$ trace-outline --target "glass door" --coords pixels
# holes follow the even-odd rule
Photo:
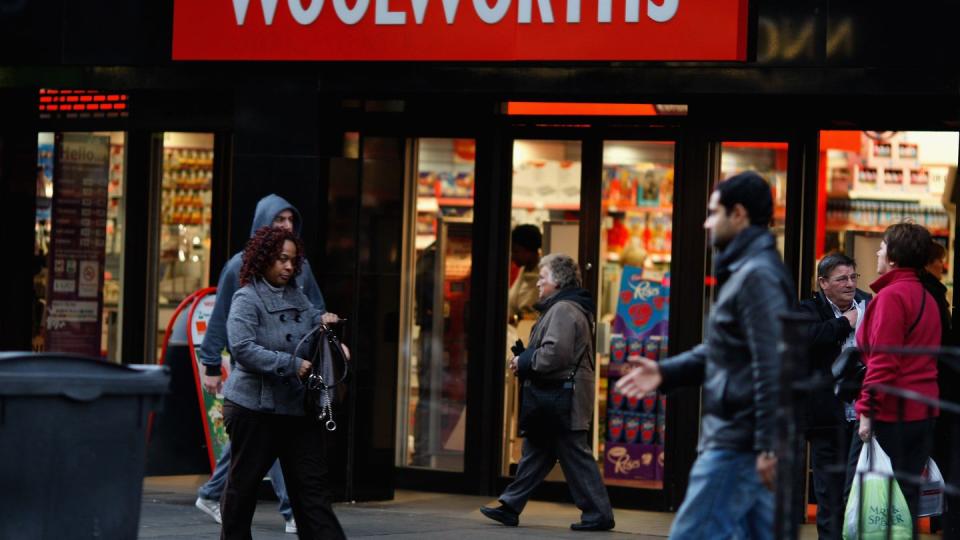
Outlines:
[[[159,358],[167,325],[179,303],[192,293],[204,287],[209,283],[212,204],[214,149],[214,134],[208,133],[165,132],[163,136],[162,175],[159,206],[159,257],[157,261],[157,358]]]
[[[538,299],[537,281],[539,260],[544,255],[552,253],[564,253],[578,260],[581,216],[581,188],[582,142],[577,140],[548,140],[518,139],[513,141],[511,209],[511,233],[508,300],[505,328],[507,349],[519,339],[526,344],[537,314],[533,307]],[[508,350],[504,350],[502,360],[504,364],[504,401],[502,475],[513,475],[521,453],[522,439],[518,437],[517,417],[518,411],[518,388],[517,379],[506,365],[512,355]],[[558,467],[547,479],[556,480],[562,478]]]
[[[667,401],[664,395],[654,392],[640,399],[626,399],[614,389],[617,379],[631,370],[631,364],[642,357],[658,360],[667,354],[670,307],[670,272],[672,253],[675,143],[667,141],[612,141],[603,141],[601,208],[599,295],[596,351],[598,359],[597,426],[597,447],[602,475],[607,485],[647,489],[662,489],[664,475]]]
[[[405,275],[411,277],[405,284],[399,381],[396,465],[459,472],[464,470],[468,344],[468,323],[472,253],[475,161],[476,145],[474,139],[420,138],[415,143],[415,172],[407,190],[408,209],[405,239]]]

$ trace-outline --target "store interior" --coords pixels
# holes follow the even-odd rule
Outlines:
[[[163,158],[159,175],[162,179],[158,204],[160,220],[153,229],[159,234],[159,256],[157,260],[157,359],[170,316],[181,300],[209,282],[210,229],[213,174],[213,134],[166,132],[163,136]],[[122,132],[89,132],[93,136],[109,138],[109,174],[105,228],[102,321],[100,355],[112,362],[121,362],[122,346],[124,233],[127,216],[125,205],[126,167],[126,134]],[[55,176],[56,133],[42,131],[38,136],[37,193],[37,209],[35,218],[33,345],[34,350],[45,350],[44,325],[47,290],[47,260],[51,238],[56,232],[52,230],[51,210],[57,183]]]

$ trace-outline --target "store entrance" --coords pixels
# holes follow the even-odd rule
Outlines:
[[[547,254],[564,253],[579,261],[584,285],[596,300],[594,419],[590,439],[599,471],[616,504],[632,504],[644,500],[662,499],[665,476],[667,397],[654,393],[640,400],[627,400],[613,390],[616,380],[629,369],[631,359],[642,356],[658,359],[668,354],[670,318],[670,280],[673,257],[675,166],[679,149],[676,133],[665,130],[633,130],[629,133],[590,128],[567,138],[516,137],[512,142],[512,172],[508,308],[505,330],[507,346],[519,339],[526,344],[536,317],[538,260]],[[503,424],[500,473],[504,484],[515,475],[523,444],[517,425],[519,384],[511,372],[504,367]],[[563,474],[558,464],[547,477],[548,488],[563,489]],[[504,364],[512,355],[504,351]]]

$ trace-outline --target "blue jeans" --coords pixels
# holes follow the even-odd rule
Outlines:
[[[763,486],[756,470],[756,453],[712,448],[701,453],[691,469],[686,495],[671,527],[670,538],[679,540],[702,539],[748,539],[773,540],[774,495]]]
[[[210,479],[198,489],[198,496],[207,499],[220,501],[227,479],[231,457],[231,447],[229,441],[223,448],[223,452]],[[283,516],[285,520],[290,520],[293,516],[292,510],[288,496],[279,461],[275,461],[268,473],[271,482],[276,495],[279,500],[279,511]]]

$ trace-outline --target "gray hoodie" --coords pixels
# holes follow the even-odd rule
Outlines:
[[[229,314],[234,295],[239,287],[239,274],[242,264],[242,250],[234,255],[223,268],[218,280],[216,301],[199,354],[200,361],[204,364],[207,375],[221,375],[221,352],[227,345],[226,321]],[[294,213],[294,227],[296,234],[300,234],[302,220],[299,211],[285,199],[275,194],[269,194],[257,203],[250,233],[251,238],[260,227],[271,225],[277,214],[288,209]],[[295,284],[306,296],[316,309],[322,313],[326,311],[324,299],[307,260],[304,259],[301,273],[296,277]]]

